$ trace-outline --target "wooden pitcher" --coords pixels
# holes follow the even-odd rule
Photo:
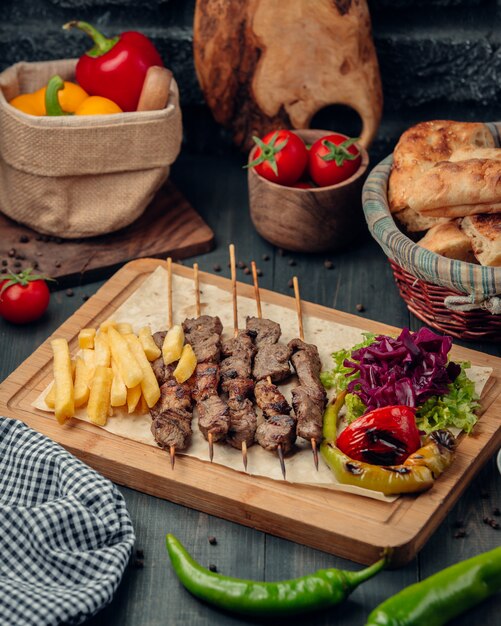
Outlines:
[[[371,22],[366,0],[197,0],[194,21],[194,56],[197,75],[206,100],[216,120],[232,130],[235,143],[245,149],[251,147],[253,135],[262,135],[277,128],[308,128],[312,118],[318,111],[332,104],[341,104],[351,107],[360,115],[363,125],[360,143],[367,148],[376,134],[382,111],[382,90],[377,58],[371,34]]]

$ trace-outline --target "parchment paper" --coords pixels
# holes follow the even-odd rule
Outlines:
[[[153,333],[166,328],[167,310],[167,271],[159,266],[115,312],[110,319],[120,322],[130,322],[136,334],[141,327],[149,324]],[[313,485],[361,495],[390,502],[396,499],[377,492],[338,483],[330,470],[320,457],[319,470],[315,471],[310,444],[298,438],[297,450],[286,457],[287,481]],[[324,369],[330,369],[332,365],[331,353],[340,349],[349,347],[361,341],[363,331],[334,322],[303,315],[305,341],[317,344]],[[126,411],[120,408],[107,421],[104,429],[117,435],[157,447],[150,429],[151,415],[128,415]],[[201,314],[219,315],[224,327],[223,336],[231,336],[233,331],[233,314],[231,293],[212,285],[201,283]],[[180,323],[187,317],[195,317],[195,301],[193,281],[177,275],[172,276],[173,309],[174,323]],[[248,473],[283,481],[278,456],[263,449],[257,444],[248,449]],[[282,330],[281,341],[286,342],[298,335],[298,322],[296,312],[273,304],[262,302],[262,316],[280,322]],[[231,468],[237,471],[243,471],[241,452],[227,445],[214,444],[214,462]],[[193,435],[189,449],[182,453],[209,462],[207,442],[199,431],[197,424],[197,413],[195,408],[193,424]],[[246,315],[257,315],[255,299],[238,296],[239,327],[244,328]],[[480,395],[492,369],[472,366],[467,373],[475,382],[477,391]],[[287,383],[279,386],[290,403],[292,389],[297,383],[297,378],[294,374]],[[40,410],[52,412],[45,403],[44,398],[50,388],[50,384],[32,405]],[[77,409],[76,418],[87,422],[86,408]]]

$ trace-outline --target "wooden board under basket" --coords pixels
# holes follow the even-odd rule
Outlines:
[[[52,357],[49,338],[13,373],[0,386],[0,414],[17,418],[56,441],[97,470],[119,484],[359,562],[368,563],[376,560],[382,548],[389,545],[394,548],[395,564],[403,564],[415,556],[440,523],[482,466],[501,444],[501,359],[465,348],[453,347],[454,359],[471,361],[475,365],[493,367],[493,372],[482,398],[482,414],[472,436],[462,438],[453,464],[429,491],[417,496],[401,497],[391,503],[326,489],[299,485],[249,475],[190,457],[179,455],[173,472],[165,452],[150,446],[119,437],[88,423],[76,420],[64,427],[59,426],[53,416],[33,408],[31,404],[52,378]],[[94,326],[110,316],[162,262],[152,259],[141,259],[125,265],[87,302],[53,334],[68,338],[72,352],[76,351],[78,331],[85,326]],[[305,302],[302,313],[325,320],[377,332],[396,332],[395,328],[314,304]],[[295,310],[293,298],[262,289],[261,300]],[[230,291],[232,282],[222,277],[201,273],[200,280]],[[238,283],[238,291],[242,296],[253,297],[253,286]],[[191,278],[191,269],[173,265],[174,273]]]

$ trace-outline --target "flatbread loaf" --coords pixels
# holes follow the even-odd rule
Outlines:
[[[470,239],[460,228],[458,222],[453,220],[443,223],[437,224],[428,230],[425,236],[417,243],[421,246],[431,251],[451,259],[453,259],[470,262],[474,262],[475,260]]]
[[[449,222],[450,218],[427,216],[429,215],[423,215],[417,211],[408,207],[394,214],[395,221],[406,231],[410,233],[422,232],[427,230],[438,224]]]
[[[447,212],[447,207],[467,206],[485,204],[495,205],[501,202],[501,161],[489,159],[469,159],[457,162],[443,161],[436,164],[430,169],[411,182],[408,187],[408,203],[410,207],[426,215],[431,211],[438,208],[444,208],[439,216],[446,217],[452,216]],[[471,212],[467,211],[465,216]]]
[[[501,214],[493,215],[477,215],[465,217],[461,222],[461,228],[466,235],[471,239],[472,246],[475,256],[482,265],[495,266],[501,266]]]
[[[460,149],[494,148],[495,144],[492,135],[487,127],[480,123],[469,123],[441,120],[435,120],[418,124],[403,133],[393,153],[393,165],[389,180],[388,196],[390,209],[393,213],[405,209],[408,205],[408,190],[409,184],[441,161],[449,160],[453,152]]]

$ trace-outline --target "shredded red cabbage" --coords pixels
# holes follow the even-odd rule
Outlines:
[[[411,407],[416,407],[432,396],[442,395],[449,392],[448,385],[454,381],[459,374],[461,369],[459,365],[453,362],[448,362],[448,354],[452,345],[452,339],[448,336],[441,336],[424,327],[413,333],[405,327],[397,338],[379,335],[372,344],[352,352],[351,359],[344,360],[344,366],[353,368],[346,376],[352,376],[358,372],[359,376],[348,383],[347,391],[356,394],[366,406],[368,410],[390,405],[405,405]]]

